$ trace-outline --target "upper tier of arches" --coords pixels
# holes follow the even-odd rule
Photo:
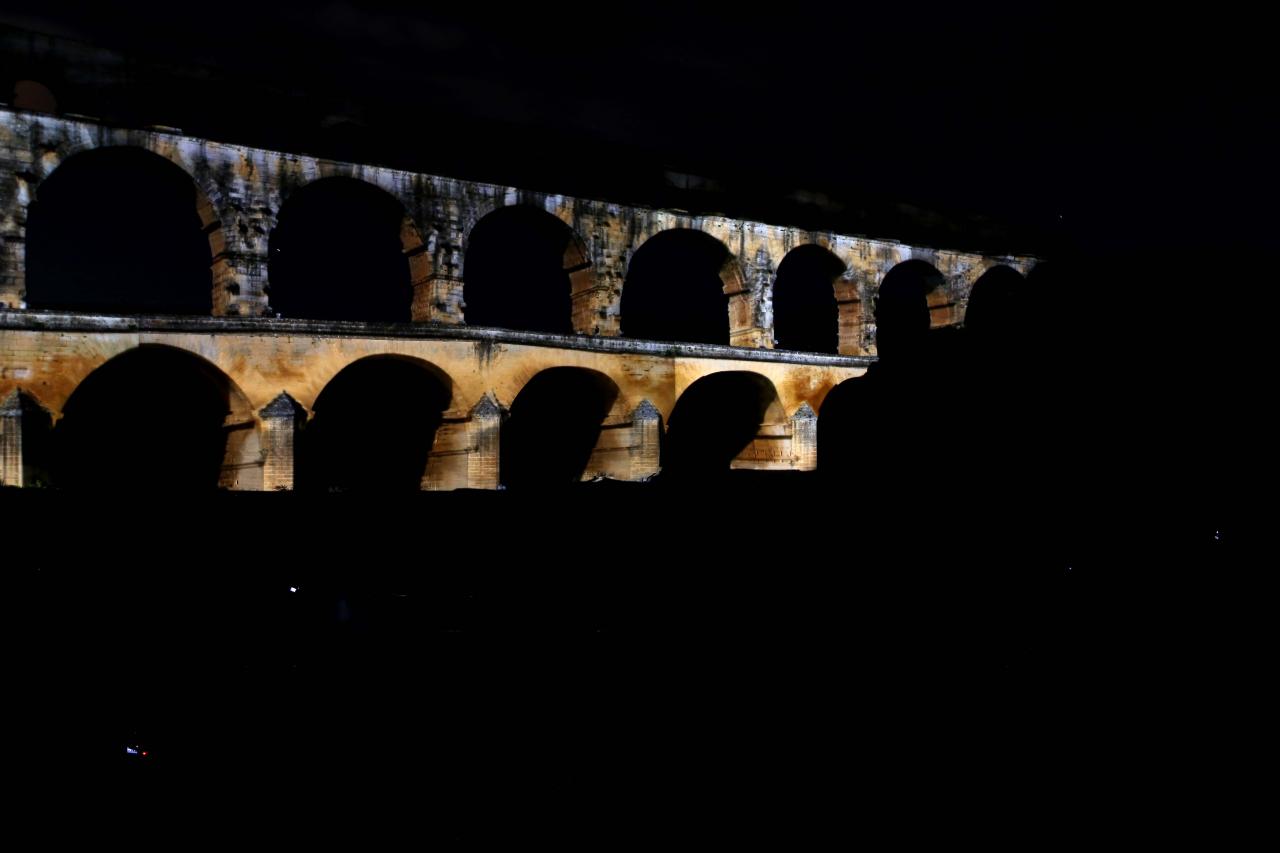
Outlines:
[[[173,134],[110,128],[70,119],[0,110],[10,144],[0,152],[0,301],[5,307],[129,314],[201,314],[473,325],[563,335],[613,336],[855,355],[875,355],[872,303],[880,283],[899,263],[926,264],[933,270],[929,299],[933,327],[963,324],[970,291],[982,275],[999,266],[1025,276],[1035,258],[988,257],[724,218],[636,208],[214,143]]]

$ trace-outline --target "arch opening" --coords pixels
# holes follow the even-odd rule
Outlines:
[[[710,235],[691,229],[671,229],[657,234],[645,241],[631,258],[623,288],[620,308],[622,333],[628,337],[660,341],[717,344],[730,344],[730,321],[726,287],[740,287],[742,283],[730,281],[736,260],[725,245]]]
[[[543,370],[527,383],[514,400],[508,418],[501,429],[500,483],[511,488],[547,487],[567,485],[581,480],[586,472],[601,435],[603,424],[619,394],[618,386],[605,375],[591,370],[563,367]]]
[[[410,264],[402,234],[406,210],[394,196],[365,181],[344,177],[329,177],[312,182],[292,193],[283,203],[277,223],[269,237],[268,290],[272,310],[286,317],[373,322],[409,322],[413,297]]]
[[[919,260],[908,260],[895,265],[884,277],[875,295],[876,341],[877,353],[883,358],[923,358],[928,344],[928,333],[933,324],[934,317],[929,295],[943,289],[945,283],[941,273],[929,263]]]
[[[452,395],[450,381],[445,374],[424,362],[393,356],[371,356],[355,362],[338,373],[325,387],[314,404],[314,416],[299,435],[296,470],[296,488],[301,491],[403,492],[420,490],[430,453]]]
[[[678,400],[668,422],[668,428],[662,449],[662,469],[671,476],[703,478],[723,474],[760,434],[762,425],[780,409],[775,388],[769,380],[755,373],[735,371],[714,374],[701,378],[688,387]]]
[[[193,354],[165,346],[144,345],[109,360],[82,381],[65,404],[62,417],[53,431],[54,455],[52,473],[55,484],[64,488],[193,492],[211,490],[229,484],[225,472],[242,458],[242,433],[254,423],[243,396],[220,370]]]
[[[781,349],[836,354],[839,348],[839,316],[834,282],[845,272],[845,264],[826,248],[812,243],[794,249],[785,256],[776,273],[773,294],[774,336],[777,347]]]
[[[530,205],[515,205],[497,209],[482,218],[469,233],[464,264],[464,286],[465,316],[467,324],[558,334],[574,333],[572,299],[575,278],[590,269],[583,246],[571,228],[553,215]]]
[[[1023,311],[1025,300],[1025,280],[1017,271],[1005,265],[997,265],[986,271],[975,283],[970,293],[965,314],[965,329],[971,339],[995,345],[1012,340],[1016,331],[1023,321]]]
[[[909,292],[921,294],[928,308],[929,327],[934,329],[953,325],[956,321],[954,304],[942,273],[929,262],[918,259],[910,259],[897,264],[887,272],[880,286],[880,293],[887,287],[892,287],[896,298]]]
[[[75,153],[40,183],[28,210],[26,254],[26,302],[31,308],[125,314],[210,314],[212,310],[212,253],[201,211],[213,209],[190,176],[177,165],[142,148],[110,147]]]

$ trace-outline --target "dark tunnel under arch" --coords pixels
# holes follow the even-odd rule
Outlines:
[[[1008,265],[996,265],[982,274],[971,289],[964,318],[965,329],[969,335],[987,338],[1006,339],[1012,337],[1018,326],[1025,321],[1027,286],[1022,275]]]
[[[347,320],[371,322],[410,322],[413,296],[410,266],[402,236],[406,210],[394,196],[369,182],[347,177],[326,177],[303,186],[289,195],[281,207],[277,223],[269,235],[268,290],[271,309],[285,317],[325,320]]]
[[[685,342],[726,345],[730,343],[730,323],[724,276],[736,261],[729,249],[715,237],[694,229],[676,228],[657,233],[640,245],[631,259],[622,291],[620,314],[622,332],[626,337],[672,342]]]
[[[212,254],[201,211],[211,216],[212,206],[188,173],[165,158],[141,147],[107,147],[82,151],[67,158],[37,187],[26,216],[26,302],[30,308],[125,314],[185,314],[208,315],[212,312]]]
[[[572,276],[590,269],[581,242],[570,227],[553,215],[530,205],[515,205],[496,209],[479,220],[468,235],[464,267],[465,318],[468,324],[558,334],[574,333],[572,310]]]
[[[618,387],[606,374],[582,368],[560,367],[542,370],[524,386],[512,404],[508,418],[502,427],[500,474],[502,485],[513,488],[566,486],[582,478],[601,433],[602,424],[620,393]]]
[[[227,419],[237,395],[226,375],[197,355],[166,346],[143,345],[117,356],[90,373],[72,393],[53,432],[53,474],[55,484],[64,488],[191,492],[218,488],[228,445]]]
[[[885,275],[876,290],[874,298],[874,312],[876,320],[876,348],[881,360],[889,357],[916,360],[924,357],[929,346],[929,332],[933,325],[933,310],[928,296],[945,285],[944,276],[931,264],[918,258],[896,264]]]
[[[661,454],[663,475],[672,479],[715,477],[727,473],[731,463],[757,436],[771,405],[777,400],[777,391],[768,379],[758,374],[744,371],[718,372],[698,379],[682,393],[670,416]]]
[[[314,415],[298,437],[296,480],[298,491],[404,492],[420,490],[435,437],[452,396],[451,382],[445,373],[423,361],[391,355],[365,357],[343,368],[325,387],[313,405]]]
[[[834,285],[835,280],[846,271],[846,264],[826,248],[815,244],[806,244],[795,248],[784,257],[776,273],[773,294],[774,338],[778,349],[836,354],[839,348],[839,315]]]
[[[954,321],[953,308],[944,275],[931,263],[922,259],[909,259],[898,263],[888,270],[878,287],[876,293],[877,298],[888,289],[895,300],[901,301],[911,294],[919,294],[927,306],[930,329],[951,325]]]

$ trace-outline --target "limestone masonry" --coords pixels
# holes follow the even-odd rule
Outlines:
[[[970,254],[714,216],[645,209],[220,143],[169,132],[118,128],[65,117],[0,109],[0,484],[32,485],[24,466],[24,436],[37,410],[55,432],[64,407],[82,381],[111,359],[141,346],[163,346],[196,356],[225,380],[228,389],[227,442],[220,484],[230,489],[267,490],[293,487],[294,434],[304,427],[322,390],[345,368],[369,356],[394,356],[420,363],[442,381],[450,395],[421,480],[425,489],[496,488],[501,420],[527,383],[548,368],[575,368],[601,375],[614,397],[583,475],[642,480],[660,470],[660,435],[683,393],[698,381],[715,373],[753,374],[768,383],[771,396],[754,440],[733,460],[733,467],[804,471],[816,467],[816,414],[830,388],[863,372],[875,353],[870,300],[889,269],[906,260],[926,261],[942,275],[929,297],[934,327],[961,324],[970,290],[983,272],[1002,264],[1026,275],[1035,258]],[[48,175],[80,151],[117,146],[143,148],[175,164],[191,176],[212,257],[212,316],[171,317],[31,310],[26,305],[25,252],[28,208]],[[268,240],[282,206],[298,189],[320,179],[338,176],[366,181],[398,199],[405,212],[400,234],[412,281],[411,322],[389,324],[276,318],[269,299]],[[573,336],[467,326],[463,263],[471,230],[486,214],[510,205],[532,206],[557,218],[573,231],[563,262],[571,287]],[[648,238],[670,229],[694,229],[718,239],[730,253],[720,273],[729,317],[729,345],[662,343],[620,337],[622,294],[631,257]],[[838,311],[839,355],[773,351],[772,289],[776,270],[788,252],[807,243],[828,249],[846,268],[833,282]],[[111,199],[101,199],[101,210],[86,211],[85,228],[104,227],[111,219]],[[156,388],[156,406],[164,406],[165,389]]]

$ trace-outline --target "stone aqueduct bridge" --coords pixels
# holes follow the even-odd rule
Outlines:
[[[1026,274],[1034,258],[983,256],[725,218],[631,207],[218,143],[174,133],[109,127],[90,121],[0,109],[0,450],[0,484],[30,485],[23,444],[35,410],[56,429],[68,401],[84,380],[115,357],[134,350],[163,348],[187,353],[226,388],[225,452],[220,483],[230,489],[267,490],[293,487],[295,439],[330,380],[363,358],[389,356],[418,363],[442,384],[448,396],[422,478],[423,489],[494,488],[499,484],[499,441],[503,416],[530,380],[551,368],[579,368],[609,386],[611,402],[583,475],[638,480],[658,472],[663,429],[686,391],[713,373],[751,377],[763,395],[761,422],[732,467],[805,470],[816,467],[816,414],[830,388],[863,372],[874,354],[869,300],[890,268],[907,260],[925,260],[941,274],[929,297],[934,326],[960,323],[970,290],[984,272],[1001,264]],[[212,260],[212,316],[133,316],[29,309],[26,304],[25,259],[27,212],[46,178],[80,151],[119,146],[142,148],[182,168],[191,177]],[[378,323],[276,318],[269,302],[268,240],[282,206],[299,188],[328,177],[354,178],[377,186],[399,201],[405,212],[400,236],[412,279],[411,323]],[[489,213],[511,205],[532,206],[561,220],[572,232],[563,263],[572,291],[572,336],[467,326],[463,264],[472,228]],[[720,273],[729,319],[728,345],[659,342],[623,337],[622,293],[631,257],[650,237],[670,229],[691,229],[715,237],[728,251]],[[772,286],[778,265],[788,252],[807,243],[824,247],[845,266],[833,281],[839,324],[838,355],[773,350]],[[110,226],[110,199],[86,215],[85,228]],[[154,388],[156,412],[165,409],[166,388]]]

